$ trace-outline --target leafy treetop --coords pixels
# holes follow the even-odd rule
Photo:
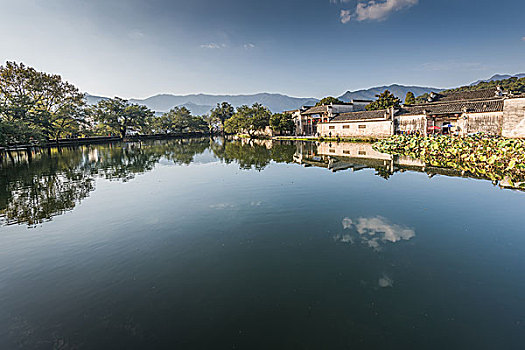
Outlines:
[[[61,137],[65,134],[76,136],[80,128],[83,119],[82,108],[85,104],[84,94],[80,92],[75,86],[62,80],[60,76],[36,71],[34,68],[28,67],[22,63],[8,62],[4,66],[0,66],[0,127],[5,134],[1,137],[0,143],[4,144],[34,141]]]
[[[221,103],[217,103],[217,106],[213,109],[211,111],[210,118],[219,122],[221,122],[220,123],[224,132],[225,121],[232,117],[235,112],[235,108],[230,104],[227,102],[223,102]]]
[[[123,139],[129,130],[142,131],[149,127],[149,124],[155,114],[145,106],[134,104],[129,104],[127,100],[116,97],[112,99],[102,100],[92,109],[92,112],[95,120],[107,127],[110,131],[119,134]]]
[[[268,108],[258,103],[255,103],[250,107],[246,105],[240,106],[232,117],[225,122],[225,130],[230,133],[241,133],[246,132],[250,137],[254,136],[256,131],[262,130],[269,125],[269,121],[272,114]]]
[[[334,97],[330,96],[329,96],[320,100],[316,105],[316,106],[320,106],[334,104],[344,104],[344,102]]]
[[[294,123],[292,116],[289,114],[286,113],[282,114],[276,114],[272,115],[269,121],[270,126],[272,130],[277,131],[280,133],[289,133],[293,132],[295,124]]]
[[[373,102],[366,106],[367,111],[377,110],[381,110],[391,108],[389,107],[399,108],[401,102],[399,98],[398,98],[388,90],[386,90],[382,93],[377,95],[376,94],[377,100]]]
[[[412,105],[416,103],[415,95],[410,91],[408,91],[406,95],[404,104],[407,105]]]

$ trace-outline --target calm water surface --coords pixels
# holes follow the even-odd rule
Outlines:
[[[13,155],[2,160],[0,172],[0,349],[359,349],[451,348],[456,349],[524,349],[525,341],[525,193],[501,188],[485,180],[460,177],[447,169],[433,169],[413,160],[395,158],[375,152],[367,144],[250,143],[195,139],[91,146]]]

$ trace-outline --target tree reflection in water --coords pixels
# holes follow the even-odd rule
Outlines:
[[[278,162],[292,162],[296,147],[292,143],[279,145],[272,147],[260,142],[231,141],[205,138],[207,139],[182,139],[159,141],[107,144],[34,151],[30,154],[18,153],[11,157],[3,157],[0,166],[0,223],[4,225],[23,224],[34,226],[50,220],[55,216],[71,210],[95,189],[95,178],[102,178],[113,181],[127,182],[134,179],[136,175],[151,171],[163,158],[178,165],[190,165],[194,160],[195,156],[203,153],[208,149],[220,160],[226,163],[236,162],[241,169],[264,169],[273,159]]]
[[[51,217],[73,209],[78,202],[89,195],[94,188],[94,180],[91,174],[91,170],[85,161],[85,153],[74,149],[63,149],[59,151],[53,150],[50,155],[39,153],[30,158],[25,154],[21,154],[7,162],[2,163],[0,181],[0,218],[4,224],[10,224],[25,223],[31,226],[51,219]]]
[[[100,177],[110,180],[126,182],[131,180],[138,174],[151,171],[162,158],[170,160],[177,164],[190,164],[196,154],[201,154],[209,145],[208,140],[196,139],[192,140],[176,140],[141,143],[110,144],[34,151],[30,156],[24,152],[11,157],[3,157],[0,169],[0,223],[4,225],[25,224],[32,226],[51,220],[53,216],[59,215],[71,210],[95,189],[95,178]]]
[[[227,164],[236,163],[240,169],[262,171],[273,161],[279,163],[297,163],[307,166],[323,167],[332,171],[374,169],[376,175],[388,180],[394,172],[407,170],[452,176],[463,176],[449,169],[429,167],[422,163],[412,159],[403,159],[371,151],[371,144],[321,144],[302,142],[258,140],[226,140],[222,138],[196,138],[159,141],[108,144],[35,151],[31,154],[23,153],[16,153],[0,159],[0,225],[25,224],[31,227],[50,220],[55,216],[71,210],[94,190],[96,178],[125,182],[132,180],[138,174],[149,172],[162,160],[170,161],[177,165],[190,165],[196,156],[208,151],[217,159]]]

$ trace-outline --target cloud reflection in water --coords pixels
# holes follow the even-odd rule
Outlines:
[[[415,232],[413,229],[397,224],[390,223],[386,218],[379,216],[367,218],[362,217],[353,220],[347,217],[342,220],[342,225],[344,230],[354,230],[358,233],[357,237],[353,237],[350,233],[345,233],[334,236],[334,240],[344,243],[354,243],[356,239],[376,250],[381,250],[381,245],[388,242],[393,243],[403,241],[407,241],[415,237]]]

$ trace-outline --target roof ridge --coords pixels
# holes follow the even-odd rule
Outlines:
[[[363,113],[380,112],[387,112],[390,110],[388,109],[380,109],[382,110],[378,110],[362,111],[353,111],[340,113],[339,115],[344,114],[359,113]]]
[[[489,101],[504,100],[506,96],[494,96],[496,97],[486,98],[468,99],[464,99],[445,101],[441,101],[431,102],[420,104],[416,104],[407,106],[403,106],[403,108],[412,107],[418,107],[431,106],[447,104],[456,103],[472,103],[485,101]]]

